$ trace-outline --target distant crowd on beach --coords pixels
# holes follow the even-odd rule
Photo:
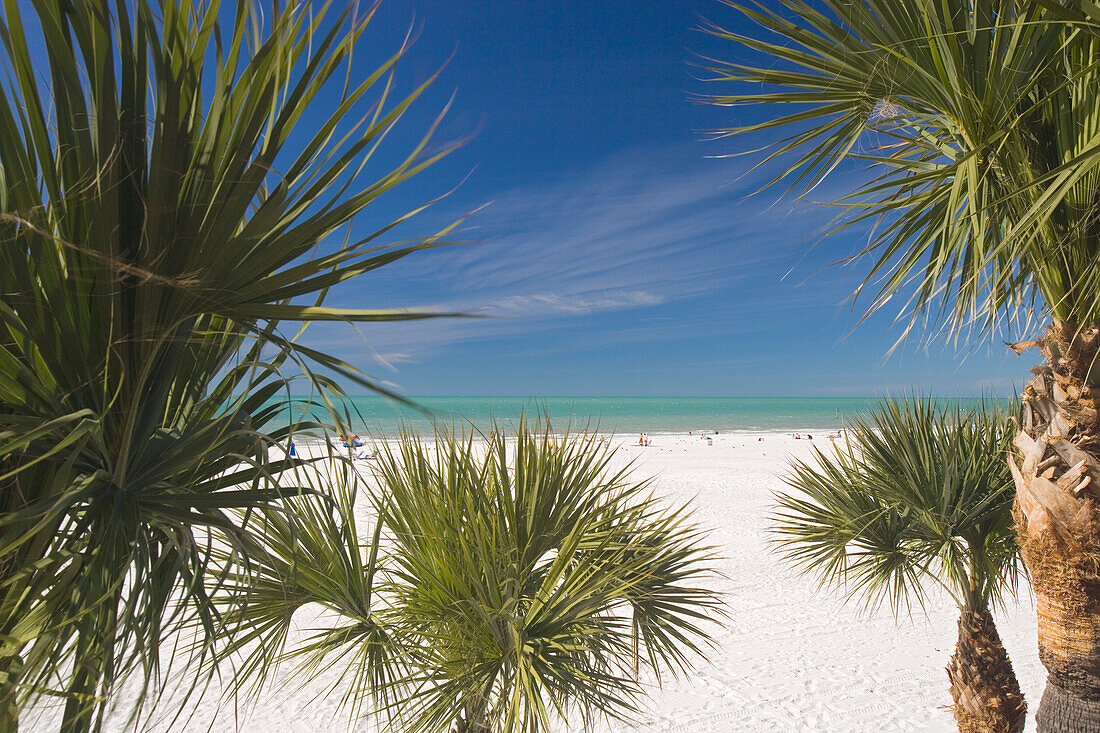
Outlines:
[[[699,439],[707,441],[708,446],[713,444],[713,438],[709,431],[689,431],[687,436],[693,436],[698,435]],[[643,447],[648,447],[652,445],[648,434],[643,432],[639,434],[637,445]],[[712,435],[718,435],[720,431],[714,430]]]
[[[697,437],[701,440],[705,440],[708,445],[713,445],[713,435],[719,435],[719,430],[709,431],[701,431],[691,430],[686,434],[690,437]],[[648,433],[643,432],[638,434],[638,439],[636,445],[640,447],[650,447],[652,444]],[[787,435],[796,440],[814,440],[813,434],[796,432]],[[827,432],[826,438],[830,440],[835,440],[843,437],[844,433],[843,428]],[[758,441],[763,441],[765,437],[758,437]]]
[[[843,429],[839,429],[835,431],[829,432],[826,437],[831,440],[837,439],[843,436]],[[802,439],[813,440],[813,435],[808,433],[804,436],[797,432],[792,435],[792,437],[797,440]]]
[[[365,448],[365,443],[357,434],[348,436],[338,436],[334,442],[336,446],[346,449],[353,460],[373,460],[378,456]],[[691,437],[697,437],[701,440],[705,440],[708,445],[713,445],[713,436],[720,434],[718,430],[710,431],[697,431],[691,430],[686,434]],[[638,434],[637,447],[649,447],[653,445],[648,433],[643,432]],[[788,435],[796,440],[813,440],[813,435],[808,433],[804,434],[797,432]],[[287,447],[287,454],[292,458],[297,458],[297,449],[292,439]],[[827,433],[827,439],[833,440],[843,437],[843,428]],[[610,436],[603,436],[593,435],[597,442],[602,443],[606,440],[610,440]],[[588,438],[588,431],[584,430],[584,436]],[[759,437],[757,441],[763,441],[764,437]]]

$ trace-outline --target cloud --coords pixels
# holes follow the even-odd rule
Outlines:
[[[740,162],[703,160],[695,147],[656,154],[636,151],[612,157],[564,177],[533,182],[496,193],[492,204],[473,218],[477,245],[439,249],[406,259],[383,275],[384,287],[369,294],[405,305],[430,305],[446,311],[474,313],[486,318],[467,320],[451,319],[365,326],[359,347],[347,342],[347,331],[321,327],[312,334],[318,347],[342,343],[360,358],[372,359],[388,366],[427,358],[453,342],[563,329],[577,323],[576,318],[631,311],[652,315],[654,322],[607,336],[616,341],[652,340],[684,334],[684,316],[662,320],[658,308],[713,297],[714,304],[744,302],[750,310],[786,308],[814,300],[808,293],[775,295],[779,279],[820,237],[831,214],[822,207],[788,199],[772,205],[779,194],[752,196],[764,181],[758,174],[745,172]],[[691,313],[699,332],[739,330],[742,326]],[[806,272],[783,290],[796,290]]]
[[[597,312],[658,305],[665,301],[660,297],[646,291],[605,291],[597,294],[577,293],[567,295],[553,294],[522,295],[510,296],[488,307],[487,310],[501,314],[507,317],[545,317],[557,314],[576,315],[585,315]]]
[[[751,230],[764,230],[775,223],[762,218],[754,223],[744,210],[737,214],[747,192],[745,185],[731,187],[716,162],[693,159],[658,162],[648,155],[627,155],[607,160],[567,179],[527,186],[502,193],[477,221],[484,243],[465,249],[451,260],[428,263],[443,272],[458,273],[482,293],[487,289],[506,292],[521,289],[562,294],[606,290],[643,289],[667,300],[705,292],[726,280],[735,263],[714,248],[721,243],[732,245]]]

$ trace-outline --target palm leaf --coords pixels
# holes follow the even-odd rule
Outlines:
[[[1037,306],[1070,324],[1091,324],[1100,319],[1094,214],[1100,188],[1100,129],[1092,92],[1100,66],[1100,36],[1096,35],[1095,3],[941,0],[900,3],[876,0],[854,3],[826,0],[821,11],[797,0],[783,0],[779,10],[758,4],[731,6],[769,32],[767,41],[708,27],[713,34],[768,58],[767,63],[707,61],[716,81],[737,84],[737,92],[708,98],[710,102],[734,108],[761,104],[797,110],[759,123],[725,128],[720,134],[754,134],[763,137],[769,160],[785,162],[776,179],[808,193],[835,168],[855,162],[879,173],[836,203],[841,209],[839,229],[872,219],[878,225],[862,255],[873,261],[863,287],[870,293],[869,313],[884,307],[900,294],[899,315],[909,314],[911,328],[923,314],[945,323],[957,333],[988,329],[1029,316]]]
[[[359,213],[454,149],[433,144],[435,125],[393,164],[379,162],[392,132],[435,77],[398,97],[392,75],[408,44],[363,75],[356,55],[371,15],[302,3],[137,2],[5,1],[0,36],[5,74],[0,81],[0,401],[0,637],[7,640],[0,667],[22,670],[0,685],[0,697],[24,707],[46,693],[65,697],[65,730],[101,728],[112,691],[133,673],[143,685],[138,705],[154,704],[162,674],[161,643],[199,628],[198,661],[208,659],[210,640],[224,633],[224,615],[247,575],[281,558],[264,533],[281,521],[301,532],[336,500],[277,447],[295,433],[324,427],[280,423],[280,407],[295,382],[306,385],[319,426],[340,424],[340,389],[320,368],[388,394],[359,369],[282,333],[282,322],[405,320],[448,315],[431,309],[395,310],[382,303],[337,310],[325,304],[329,288],[451,241],[456,224],[422,235],[395,236],[424,206],[377,217],[384,224],[369,232],[354,224]],[[207,678],[192,677],[186,685],[201,689]],[[307,119],[325,119],[307,131]]]
[[[522,420],[513,437],[497,427],[484,443],[449,433],[438,434],[433,446],[410,434],[382,446],[373,467],[372,512],[382,523],[374,544],[360,547],[349,510],[339,512],[343,522],[312,522],[323,529],[313,540],[283,543],[287,559],[250,588],[252,602],[230,605],[233,624],[250,631],[232,643],[255,646],[249,661],[261,679],[272,648],[281,649],[292,613],[306,603],[319,603],[335,615],[331,629],[324,629],[278,658],[298,664],[298,680],[346,659],[355,662],[336,682],[355,714],[366,699],[396,730],[445,732],[460,720],[505,731],[539,731],[575,713],[588,722],[600,717],[630,718],[643,692],[637,670],[682,670],[709,645],[709,625],[722,606],[704,582],[710,555],[686,510],[667,511],[645,493],[648,486],[611,467],[612,453],[591,438],[557,437]],[[376,558],[366,559],[380,540],[383,551]],[[255,583],[256,574],[241,574],[241,583]]]
[[[776,542],[786,558],[796,566],[865,599],[870,606],[886,600],[896,612],[909,607],[910,598],[923,606],[927,591],[925,581],[933,581],[947,590],[962,608],[982,608],[1001,601],[1005,593],[1014,595],[1020,567],[1012,517],[1013,485],[1004,456],[1011,445],[1012,423],[994,406],[984,404],[973,410],[935,406],[931,399],[906,398],[881,403],[868,417],[856,420],[845,443],[832,453],[815,450],[811,461],[795,461],[786,481],[795,491],[778,494],[773,532]]]

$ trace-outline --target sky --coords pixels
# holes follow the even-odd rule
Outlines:
[[[306,330],[305,343],[331,351],[391,387],[409,395],[742,396],[873,396],[911,391],[940,395],[1011,394],[1025,383],[1034,355],[1016,356],[994,337],[960,343],[919,333],[891,352],[900,332],[889,309],[863,321],[866,301],[849,298],[866,275],[868,261],[837,265],[866,244],[866,228],[825,237],[835,210],[772,188],[759,191],[776,169],[754,170],[760,139],[717,138],[709,131],[777,114],[767,107],[744,110],[698,104],[699,96],[730,93],[732,86],[707,80],[704,57],[744,58],[744,51],[700,31],[705,19],[741,32],[758,33],[718,0],[569,0],[384,0],[365,32],[359,61],[364,75],[411,33],[414,43],[397,69],[399,91],[439,75],[387,142],[392,157],[408,151],[446,107],[431,149],[464,143],[440,163],[373,203],[357,226],[366,231],[446,193],[445,197],[394,233],[394,238],[427,236],[461,219],[460,245],[420,252],[336,289],[328,304],[364,308],[420,307],[474,313],[478,318],[429,320],[412,324],[316,325]],[[814,201],[832,200],[853,189],[862,172],[845,168],[813,191]]]

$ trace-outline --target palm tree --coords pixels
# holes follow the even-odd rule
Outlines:
[[[1100,5],[1086,0],[860,0],[824,0],[815,8],[798,0],[782,0],[780,10],[737,6],[745,19],[762,30],[759,38],[709,28],[749,52],[768,55],[767,62],[711,62],[717,80],[764,85],[708,100],[718,105],[788,105],[789,113],[763,122],[723,130],[724,134],[761,133],[769,156],[788,159],[779,178],[807,191],[837,166],[865,165],[878,172],[838,202],[845,210],[843,226],[874,219],[879,224],[862,254],[873,258],[867,281],[876,289],[868,310],[877,310],[899,295],[914,326],[926,315],[973,337],[1007,324],[1028,329],[1032,315],[1051,319],[1042,337],[1015,347],[1038,346],[1046,360],[1024,391],[1023,421],[1011,463],[1017,489],[1017,531],[1038,603],[1040,656],[1051,675],[1037,715],[1041,731],[1100,730],[1100,585],[1096,581],[1100,552],[1100,413],[1094,364],[1100,342],[1100,139]]]
[[[391,75],[405,45],[365,77],[354,54],[371,15],[331,14],[305,3],[256,3],[34,0],[30,3],[5,2],[0,28],[5,73],[0,81],[0,464],[0,730],[15,731],[21,707],[44,693],[65,698],[64,732],[99,728],[112,691],[127,675],[138,674],[146,700],[163,673],[158,647],[178,630],[196,623],[207,640],[220,631],[206,582],[225,577],[217,554],[228,548],[241,568],[269,553],[260,525],[240,520],[273,511],[285,518],[290,497],[321,490],[287,471],[294,466],[276,446],[310,424],[280,416],[295,373],[314,397],[303,408],[336,422],[334,382],[314,372],[318,365],[359,385],[382,389],[349,365],[296,342],[308,322],[405,320],[436,315],[417,311],[328,308],[323,302],[330,287],[442,242],[442,233],[387,245],[387,233],[417,212],[399,213],[374,232],[350,227],[358,212],[447,153],[451,145],[429,150],[431,131],[394,167],[374,163],[374,152],[431,80],[394,101]]]
[[[552,720],[578,714],[586,726],[599,716],[623,718],[634,712],[643,689],[638,672],[679,672],[709,644],[706,623],[722,610],[716,595],[697,583],[711,574],[706,562],[711,556],[684,508],[669,511],[647,493],[649,482],[632,482],[626,469],[611,469],[612,451],[589,437],[554,437],[547,423],[541,433],[522,420],[513,436],[497,427],[485,442],[443,433],[432,446],[409,434],[380,451],[369,496],[384,554],[376,558],[377,543],[360,543],[353,512],[339,512],[340,521],[315,523],[328,533],[294,544],[285,524],[282,560],[238,580],[251,586],[249,603],[228,603],[229,625],[254,630],[253,635],[234,637],[221,654],[246,653],[243,664],[261,684],[278,661],[302,664],[297,680],[334,665],[336,659],[351,660],[338,682],[356,713],[366,697],[396,730],[426,732],[547,731]],[[294,613],[306,604],[320,604],[340,621],[281,654]]]
[[[1026,704],[993,620],[991,610],[1005,591],[1015,593],[1018,564],[1012,517],[1013,481],[1004,457],[1011,445],[1012,427],[1005,415],[985,410],[937,409],[931,399],[886,401],[855,423],[843,447],[827,454],[816,448],[812,461],[796,461],[785,481],[797,492],[780,494],[773,533],[786,558],[805,571],[819,574],[825,583],[852,588],[873,604],[886,598],[896,612],[914,599],[923,606],[928,579],[943,587],[959,605],[958,642],[948,670],[955,717],[961,733],[1019,733],[1025,724]]]

